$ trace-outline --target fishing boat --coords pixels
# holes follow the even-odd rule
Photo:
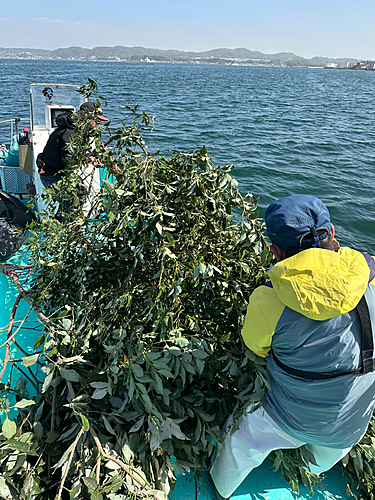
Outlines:
[[[1,186],[4,191],[14,194],[22,198],[27,198],[32,184],[36,195],[40,194],[44,189],[37,163],[37,157],[43,150],[51,133],[55,130],[57,117],[62,113],[78,111],[85,100],[83,96],[77,92],[78,86],[66,84],[35,83],[30,85],[30,119],[20,118],[10,119],[0,123],[10,123],[11,127],[10,140],[10,147],[2,146],[2,158],[0,155],[0,176]],[[38,195],[35,202],[35,210],[42,215],[46,207],[46,201]],[[100,180],[98,171],[94,171],[94,182],[90,184],[90,190],[98,190],[100,186]],[[29,121],[31,127],[22,127],[24,131],[20,131],[20,123],[24,124]],[[89,178],[93,167],[85,170],[85,177]]]
[[[2,170],[1,182],[3,190],[28,200],[28,184],[34,184],[36,193],[41,193],[43,187],[36,163],[36,158],[43,150],[49,136],[56,126],[56,119],[58,115],[67,111],[76,111],[84,101],[74,85],[48,84],[32,84],[30,88],[30,128],[26,127],[20,132],[19,128],[20,120],[13,119],[6,122],[11,125],[11,138],[9,150],[5,153],[0,166]],[[310,498],[309,490],[301,485],[299,492],[293,492],[279,471],[274,471],[271,461],[266,460],[262,465],[253,471],[234,493],[233,500],[293,500]],[[215,495],[207,474],[203,472],[201,481],[197,482],[191,472],[182,470],[176,472],[177,480],[175,488],[169,494],[169,500],[215,499]],[[15,321],[21,327],[18,345],[12,345],[11,354],[14,361],[34,354],[34,344],[41,332],[41,325],[37,317],[30,313],[25,324],[21,325],[22,318],[28,314],[29,306],[25,303],[18,311]],[[0,353],[1,359],[4,359],[7,336],[7,326],[18,291],[8,278],[0,273]],[[324,475],[322,482],[315,486],[315,499],[320,500],[346,499],[346,482],[338,466]],[[44,375],[36,364],[36,369],[26,373],[27,383],[23,389],[27,397],[32,398],[36,393],[35,379],[42,381]],[[10,259],[9,263],[21,266],[27,266],[28,258],[26,250],[22,248]],[[0,382],[6,383],[10,376],[11,365],[20,371],[20,378],[24,378],[26,370],[22,367],[22,363],[9,363]],[[36,211],[42,215],[45,208],[45,201],[39,197],[36,201]],[[14,137],[18,143],[18,161],[9,161],[12,155],[16,157],[16,147],[11,148]],[[4,410],[1,415],[2,422],[5,417]],[[8,413],[9,418],[14,417],[14,413]],[[27,119],[22,120],[27,125]],[[96,183],[101,184],[99,178]]]

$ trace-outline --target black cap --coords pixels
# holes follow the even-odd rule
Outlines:
[[[104,121],[108,121],[108,119],[101,115],[97,113],[96,107],[95,103],[91,101],[86,101],[88,102],[84,102],[80,107],[80,110],[76,113],[77,115],[83,118],[87,117],[88,115],[95,114],[95,115],[99,120]]]

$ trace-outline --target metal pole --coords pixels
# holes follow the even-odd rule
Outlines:
[[[15,120],[15,124],[16,132],[17,140],[18,142],[19,134],[19,126],[20,118],[16,118]]]

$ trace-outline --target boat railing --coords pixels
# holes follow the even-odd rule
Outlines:
[[[8,119],[0,121],[0,125],[6,123],[10,123],[10,143],[11,143],[14,133],[14,129],[16,134],[18,134],[18,123],[22,121],[29,121],[29,118],[10,118],[12,119]]]

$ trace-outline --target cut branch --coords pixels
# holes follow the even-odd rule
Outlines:
[[[61,480],[61,482],[56,500],[61,500],[61,497],[64,486],[70,467],[75,451],[78,442],[85,430],[81,429],[76,438],[73,444],[73,445],[67,464],[64,474]]]
[[[3,362],[3,366],[2,370],[0,374],[0,379],[2,378],[6,370],[7,364],[9,359],[10,347],[11,336],[14,322],[15,315],[19,304],[22,297],[22,293],[19,293],[13,306],[10,318],[10,320],[7,333],[7,337],[5,354]]]
[[[90,423],[89,431],[98,449],[98,451],[102,457],[117,464],[131,477],[133,481],[137,482],[140,486],[144,487],[147,486],[146,482],[136,477],[122,461],[112,456],[107,454],[103,449],[100,441],[94,429]],[[67,386],[70,394],[73,400],[75,397],[75,393],[72,385],[70,381],[66,381]]]

